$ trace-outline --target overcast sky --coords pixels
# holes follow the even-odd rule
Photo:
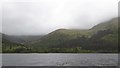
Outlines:
[[[0,19],[2,18],[2,32],[11,35],[37,35],[44,34],[48,33],[57,29],[63,28],[70,29],[88,29],[92,27],[97,24],[110,19],[118,16],[118,1],[120,0],[3,0],[2,5],[2,12],[0,15],[3,15],[0,18]],[[1,7],[0,9],[1,11]]]

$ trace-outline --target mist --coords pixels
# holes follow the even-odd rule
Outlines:
[[[57,29],[63,28],[68,29],[89,29],[93,27],[93,26],[97,24],[111,19],[118,16],[118,1],[120,0],[4,0],[2,3],[2,9],[0,9],[2,12],[0,15],[2,15],[2,26],[1,25],[0,27],[2,27],[2,34],[3,33],[10,35],[41,35],[46,34]]]

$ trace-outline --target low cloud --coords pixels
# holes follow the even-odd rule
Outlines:
[[[2,24],[3,22],[2,29],[3,29],[2,32],[7,34],[14,35],[36,35],[45,34],[57,29],[61,28],[65,28],[69,29],[73,28],[78,29],[88,29],[92,27],[97,24],[110,19],[114,17],[117,17],[118,13],[118,1],[120,0],[89,0],[91,1],[87,0],[23,0],[19,1],[11,0],[5,0],[2,4]]]

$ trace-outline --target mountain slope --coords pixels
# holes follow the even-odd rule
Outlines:
[[[8,39],[8,35],[2,34],[2,52],[5,53],[22,53],[31,52],[31,48],[25,46],[21,44],[13,42]]]
[[[37,46],[38,49],[39,45],[41,47],[52,47],[57,45],[63,42],[73,39],[83,36],[88,37],[88,30],[84,30],[72,29],[59,29],[55,31],[54,31],[43,37],[38,41],[32,45]]]
[[[90,29],[91,32],[95,33],[99,31],[104,30],[111,29],[109,30],[116,31],[114,30],[118,31],[118,18],[114,18],[110,20],[99,24]]]
[[[15,35],[17,36],[11,35],[13,36],[9,35],[4,36],[7,37],[5,38],[12,42],[14,42],[20,44],[28,44],[30,42],[35,41],[41,38],[42,36],[43,35],[33,36],[35,35],[25,36],[19,36]]]
[[[26,53],[30,52],[46,53],[46,52],[53,53],[84,53],[91,52],[89,53],[98,52],[105,52],[114,53],[119,51],[117,51],[118,49],[118,18],[115,18],[110,20],[99,24],[90,29],[86,30],[74,29],[59,29],[52,32],[46,35],[42,36],[10,36],[3,34],[2,35],[2,49],[4,53]]]
[[[32,47],[39,50],[42,48],[72,48],[79,47],[83,49],[89,50],[93,50],[97,51],[98,49],[98,51],[107,49],[113,51],[113,50],[117,51],[118,35],[118,18],[115,18],[113,19],[103,23],[101,23],[88,30],[71,29],[59,29],[50,33],[47,35],[43,37],[39,40],[32,44],[31,43],[31,47]],[[107,47],[109,48],[106,48]]]

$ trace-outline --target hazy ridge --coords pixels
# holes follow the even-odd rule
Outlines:
[[[110,20],[99,24],[90,29],[86,30],[82,29],[59,29],[52,32],[46,35],[42,36],[18,36],[20,37],[15,36],[11,36],[3,35],[3,52],[41,52],[56,52],[54,53],[62,52],[67,53],[71,52],[75,53],[88,52],[117,52],[118,44],[118,18],[114,18]],[[9,41],[9,42],[7,41],[8,39]]]

